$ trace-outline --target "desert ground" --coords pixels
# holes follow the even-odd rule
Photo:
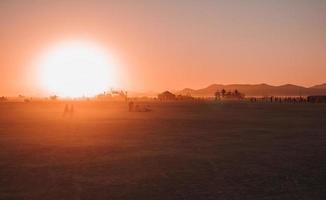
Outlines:
[[[128,112],[127,102],[74,102],[74,117],[62,117],[65,102],[0,103],[0,199],[7,200],[16,199],[39,200],[118,199],[188,199],[195,200],[228,199],[326,199],[326,104],[282,104],[260,103],[168,102],[139,102],[148,105],[152,108],[152,112]]]

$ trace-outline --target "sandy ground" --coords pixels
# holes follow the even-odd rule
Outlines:
[[[128,113],[126,103],[84,102],[74,103],[75,113],[74,118],[62,117],[64,103],[35,103],[0,103],[0,199],[8,200],[13,199],[56,199],[91,199],[213,199],[326,199],[326,104],[310,104],[300,105],[237,103],[216,104],[212,103],[143,103],[150,105],[153,111],[144,113]]]

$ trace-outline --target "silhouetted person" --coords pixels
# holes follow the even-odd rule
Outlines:
[[[69,112],[69,109],[68,104],[65,104],[63,115],[64,118]]]
[[[137,106],[136,104],[134,109],[137,113],[138,112],[140,107],[139,107],[138,103]]]
[[[130,112],[132,112],[134,109],[134,103],[135,102],[131,101],[128,103],[129,111]]]
[[[226,93],[226,90],[224,89],[222,89],[221,92],[222,97],[224,97]]]
[[[221,95],[219,91],[217,91],[213,94],[215,95],[215,99],[216,101],[221,99],[220,95],[221,97]]]
[[[70,107],[69,112],[69,116],[72,117],[73,117],[74,113],[74,108],[73,103]]]

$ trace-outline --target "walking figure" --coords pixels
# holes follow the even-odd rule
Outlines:
[[[69,109],[68,104],[65,104],[63,115],[64,118],[69,112]]]
[[[64,108],[63,117],[70,116],[68,117],[73,117],[74,113],[74,107],[71,103],[70,107],[67,103]]]
[[[74,116],[74,108],[73,104],[71,104],[69,112],[69,116],[72,117]]]
[[[134,111],[134,103],[135,102],[131,101],[128,103],[129,111],[130,112]]]

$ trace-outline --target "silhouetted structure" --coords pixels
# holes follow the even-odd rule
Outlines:
[[[158,99],[161,100],[176,100],[176,95],[175,95],[172,93],[168,91],[166,91],[158,95]]]
[[[326,103],[326,96],[308,96],[307,99],[308,102],[311,103]]]
[[[270,96],[271,97],[265,96],[267,97],[259,97],[261,98],[253,97],[249,98],[250,102],[259,102],[276,103],[287,103],[296,104],[301,103],[305,103],[309,100],[306,98],[301,96],[299,97],[286,97]],[[310,102],[312,102],[314,101],[313,98],[312,98]]]
[[[190,95],[177,95],[176,98],[177,100],[188,101],[194,100],[195,98]]]
[[[99,100],[119,100],[117,101],[122,100],[126,101],[128,100],[127,91],[119,90],[121,91],[117,90],[111,90],[111,92],[105,92],[98,95],[95,97]]]

